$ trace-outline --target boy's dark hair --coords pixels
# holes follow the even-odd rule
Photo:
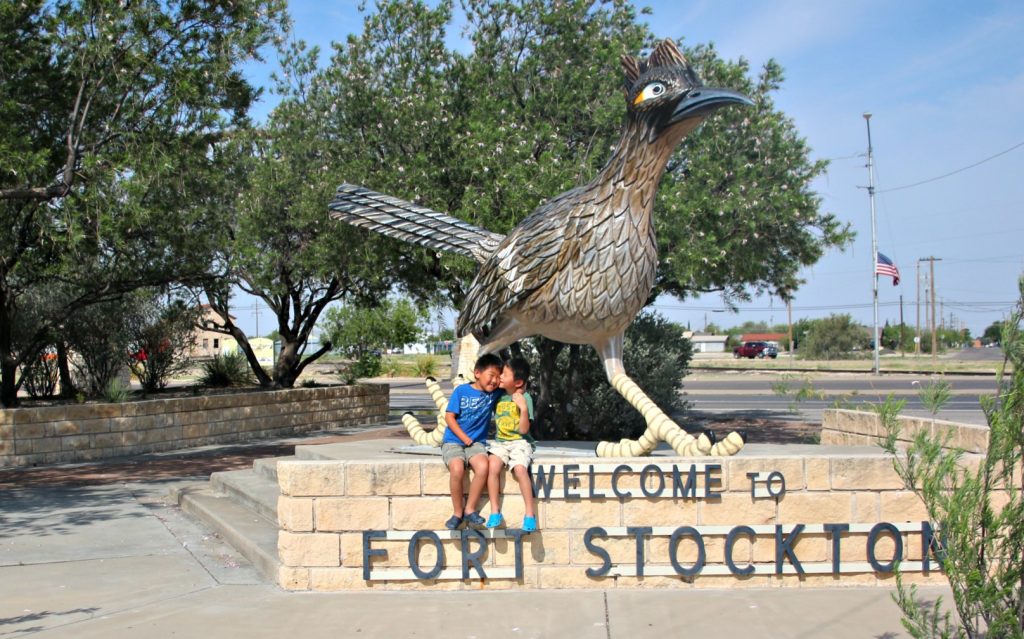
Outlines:
[[[503,365],[502,360],[496,354],[485,354],[478,358],[474,366],[474,371],[483,371],[492,367],[496,367],[500,370]]]
[[[530,364],[523,358],[514,357],[507,360],[504,365],[511,369],[513,373],[513,378],[517,381],[522,381],[524,384],[529,382],[530,370]]]

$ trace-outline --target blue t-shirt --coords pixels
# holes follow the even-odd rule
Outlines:
[[[486,436],[495,405],[501,393],[500,389],[490,393],[473,388],[471,384],[467,383],[456,386],[445,410],[455,414],[457,423],[467,436],[474,442],[483,441]],[[450,430],[446,430],[443,439],[444,443],[462,443]]]

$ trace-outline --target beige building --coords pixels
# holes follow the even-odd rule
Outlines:
[[[234,341],[230,336],[204,328],[196,327],[194,344],[190,352],[190,359],[211,359],[215,356],[221,354],[224,350],[226,340]],[[203,316],[201,322],[204,327],[223,323],[223,318],[208,304],[202,305]],[[235,316],[230,316],[233,321]]]

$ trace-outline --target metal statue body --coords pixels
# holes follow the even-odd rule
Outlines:
[[[670,156],[678,144],[718,107],[751,101],[735,92],[703,87],[674,43],[668,39],[660,43],[646,61],[623,56],[626,83],[627,117],[623,132],[610,160],[592,181],[545,202],[504,237],[446,215],[353,185],[342,185],[330,207],[333,217],[394,237],[441,250],[454,251],[474,258],[480,265],[457,323],[457,335],[474,334],[481,343],[481,353],[496,352],[523,338],[540,335],[565,343],[591,345],[600,353],[609,382],[646,418],[648,429],[638,440],[598,444],[599,456],[646,455],[663,439],[680,455],[735,454],[744,441],[735,433],[714,445],[704,436],[694,439],[666,417],[627,376],[622,363],[623,338],[625,330],[646,303],[654,283],[658,263],[652,213],[657,188]]]

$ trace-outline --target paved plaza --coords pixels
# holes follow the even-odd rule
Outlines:
[[[887,588],[680,590],[632,590],[515,592],[481,590],[472,592],[289,593],[269,584],[232,548],[183,514],[168,496],[173,489],[204,481],[210,472],[246,460],[246,447],[224,447],[189,453],[156,455],[93,466],[83,465],[0,473],[0,637],[214,637],[481,637],[775,637],[904,637],[899,614]],[[292,440],[254,445],[250,450],[266,455],[294,444]],[[394,428],[380,428],[343,438],[397,437]],[[940,588],[923,588],[927,597],[949,594]]]

